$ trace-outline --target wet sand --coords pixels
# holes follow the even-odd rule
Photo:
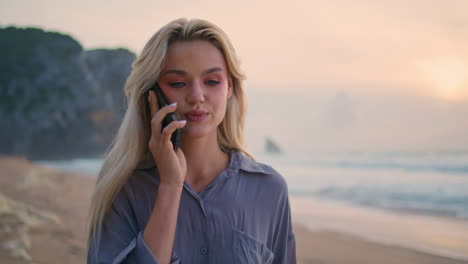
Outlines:
[[[361,239],[352,235],[341,233],[325,231],[312,232],[301,225],[295,225],[297,248],[297,257],[298,263],[305,264],[357,264],[368,263],[391,264],[455,264],[468,263],[464,261],[442,257],[413,250],[397,246],[390,246]]]

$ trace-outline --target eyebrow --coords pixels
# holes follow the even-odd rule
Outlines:
[[[168,70],[161,75],[173,74],[182,75],[184,76],[187,75],[187,72],[183,70],[174,69],[170,69]],[[223,70],[222,68],[218,67],[215,67],[211,68],[202,72],[202,75],[204,75],[216,72],[222,72]]]

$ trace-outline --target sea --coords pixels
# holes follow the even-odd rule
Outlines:
[[[299,153],[277,154],[253,153],[256,159],[275,168],[285,178],[291,196],[317,199],[327,201],[333,201],[355,206],[375,208],[386,210],[441,216],[468,220],[468,152],[457,152],[361,152],[335,153]],[[96,177],[103,163],[103,159],[75,159],[66,161],[54,161],[42,160],[37,163],[63,171],[79,173],[91,177]]]

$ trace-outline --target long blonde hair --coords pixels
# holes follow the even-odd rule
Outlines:
[[[158,77],[165,62],[169,45],[176,41],[206,40],[218,48],[223,55],[227,66],[227,70],[233,86],[233,94],[228,101],[225,117],[218,127],[218,143],[221,149],[240,151],[251,157],[244,147],[244,126],[246,105],[242,82],[245,78],[240,69],[240,64],[233,47],[225,33],[213,23],[199,19],[189,20],[182,18],[173,21],[164,26],[155,33],[147,43],[139,56],[132,64],[132,70],[125,84],[125,93],[127,105],[127,109],[117,134],[110,147],[106,152],[106,156],[98,177],[90,205],[87,248],[89,249],[92,240],[99,244],[101,236],[101,227],[104,216],[114,199],[138,164],[148,153],[148,144],[150,137],[150,117],[147,110],[148,101],[145,95],[149,87]]]

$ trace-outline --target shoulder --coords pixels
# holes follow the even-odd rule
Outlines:
[[[129,174],[121,186],[122,186],[117,194],[114,202],[118,204],[125,204],[129,205],[133,207],[138,207],[139,204],[141,204],[142,200],[147,201],[153,201],[159,180],[157,174],[157,170],[155,166],[149,166],[147,162],[143,161],[138,164]]]
[[[247,180],[258,181],[262,188],[269,188],[272,192],[279,193],[287,193],[288,189],[287,183],[284,178],[283,175],[273,168],[272,166],[256,161],[249,157],[239,152],[237,154],[239,175]]]
[[[149,216],[156,197],[157,189],[156,177],[152,176],[155,168],[149,169],[136,169],[132,170],[120,189],[116,194],[112,204],[113,210],[131,224],[135,229],[135,230],[143,228]]]
[[[140,162],[136,165],[134,169],[130,174],[126,184],[130,187],[135,190],[140,190],[144,187],[154,187],[159,184],[159,176],[157,172],[157,167],[150,153],[146,153]]]

